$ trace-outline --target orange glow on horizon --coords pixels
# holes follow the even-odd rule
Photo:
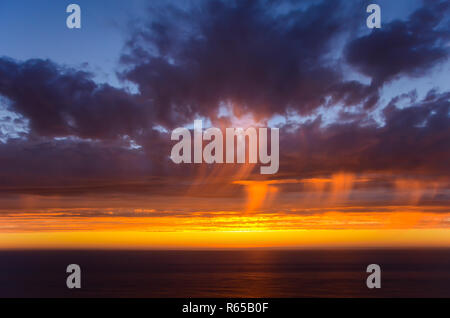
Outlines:
[[[368,246],[450,246],[450,210],[444,201],[435,203],[434,198],[445,193],[448,188],[446,180],[409,180],[398,178],[390,179],[392,187],[379,188],[370,176],[341,172],[325,177],[293,179],[248,180],[254,165],[241,165],[238,170],[233,166],[217,167],[208,171],[200,170],[193,182],[188,184],[183,194],[174,196],[155,196],[147,199],[144,195],[99,196],[65,197],[24,195],[15,210],[9,211],[7,206],[0,210],[0,248],[187,248],[292,247],[305,248],[321,246],[325,247]]]
[[[245,232],[233,231],[225,232],[193,231],[171,232],[117,231],[113,232],[101,231],[96,231],[24,233],[0,233],[0,249],[32,249],[36,248],[47,249],[75,249],[79,248],[106,249],[166,249],[239,248],[344,248],[359,247],[363,248],[390,247],[450,247],[450,231],[443,229],[409,229],[407,230],[308,230],[286,231],[253,231]]]
[[[344,246],[450,246],[450,215],[444,207],[433,212],[419,212],[416,207],[402,207],[403,212],[382,212],[360,213],[350,212],[356,207],[348,207],[349,212],[332,212],[320,213],[320,209],[316,210],[312,209],[303,214],[289,213],[259,213],[245,214],[229,211],[205,212],[195,212],[183,217],[159,216],[152,217],[138,216],[144,213],[156,213],[151,210],[145,212],[141,210],[137,211],[135,217],[68,217],[52,212],[40,215],[23,213],[12,217],[0,217],[0,248],[86,248],[223,248],[256,247],[285,247]],[[391,209],[397,210],[398,206]]]

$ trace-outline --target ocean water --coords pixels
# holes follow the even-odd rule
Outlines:
[[[0,297],[228,297],[415,297],[450,297],[450,249],[413,249],[389,250],[268,250],[199,251],[97,251],[93,250],[77,251],[0,251]],[[66,266],[73,263],[81,265],[82,289],[70,291],[66,286]],[[373,263],[379,264],[381,268],[381,288],[369,290],[366,286],[366,266]]]

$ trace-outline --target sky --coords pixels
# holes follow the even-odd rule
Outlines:
[[[364,246],[450,246],[450,199],[450,100],[450,4],[445,1],[288,1],[105,1],[5,1],[0,2],[0,248],[204,248],[277,247],[290,248]],[[174,164],[169,157],[173,144],[169,133],[177,127],[191,127],[195,119],[202,119],[213,127],[276,127],[280,129],[280,169],[275,175],[259,175],[259,164]],[[67,29],[65,7],[74,2],[81,7],[82,29]],[[382,28],[368,30],[366,6],[373,2],[381,6]]]

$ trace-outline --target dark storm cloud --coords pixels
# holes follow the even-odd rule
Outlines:
[[[291,130],[289,134],[284,133],[281,140],[280,149],[284,149],[280,162],[280,174],[295,176],[301,175],[305,176],[328,175],[336,171],[366,172],[371,171],[382,171],[408,175],[421,175],[448,176],[450,172],[450,118],[450,92],[439,94],[431,90],[424,100],[405,108],[396,107],[399,97],[393,98],[392,102],[383,111],[385,124],[381,127],[374,122],[370,122],[364,114],[342,115],[347,123],[336,123],[322,128],[320,118],[314,121]]]
[[[321,105],[326,104],[326,97],[332,97],[332,103],[343,102],[352,105],[363,102],[370,92],[370,88],[361,83],[345,81],[334,60],[329,56],[341,35],[353,27],[349,18],[354,12],[341,1],[316,2],[305,9],[294,9],[285,14],[276,13],[274,2],[260,1],[202,1],[191,11],[171,9],[137,33],[129,45],[130,53],[122,58],[130,68],[123,76],[138,85],[141,92],[151,103],[161,124],[171,126],[188,121],[198,114],[214,116],[220,103],[229,101],[236,104],[242,112],[251,111],[258,117],[269,117],[274,114],[284,114],[289,107],[303,114],[309,113]]]
[[[379,87],[388,81],[399,75],[418,76],[424,75],[431,67],[448,58],[449,49],[446,45],[450,39],[450,26],[448,17],[450,13],[450,2],[428,1],[426,5],[416,11],[405,21],[396,20],[373,31],[368,35],[353,40],[346,46],[346,57],[347,61],[365,75],[371,77],[374,86]]]
[[[234,181],[234,173],[221,174],[220,180],[213,177],[223,166],[196,165],[176,165],[169,160],[170,146],[169,136],[153,130],[140,150],[130,149],[125,141],[108,143],[71,140],[36,140],[32,141],[16,140],[0,145],[0,189],[2,193],[76,194],[85,193],[124,192],[172,195],[185,193],[191,188],[191,195],[216,196],[236,195],[236,187],[220,188]],[[280,137],[280,171],[274,178],[305,178],[330,175],[341,171],[357,173],[375,172],[424,178],[449,176],[450,148],[450,93],[438,93],[432,90],[425,98],[406,108],[400,108],[396,104],[400,99],[412,97],[401,96],[392,100],[383,112],[385,124],[381,127],[362,114],[341,114],[342,122],[324,126],[320,118],[308,123],[296,126],[285,126]],[[197,180],[198,175],[205,176]]]
[[[127,44],[128,53],[121,58],[126,70],[119,75],[139,86],[140,93],[133,95],[124,90],[95,83],[88,73],[58,66],[50,61],[34,60],[20,62],[4,58],[0,59],[0,93],[11,101],[10,109],[29,119],[32,133],[43,136],[74,136],[97,139],[112,139],[126,135],[136,138],[144,131],[157,124],[172,128],[192,121],[198,115],[217,117],[220,102],[231,102],[237,106],[237,113],[251,112],[258,118],[269,118],[275,114],[286,114],[286,110],[296,110],[303,114],[309,114],[320,106],[344,105],[349,106],[363,104],[369,109],[379,101],[379,89],[386,80],[398,75],[421,75],[427,69],[446,58],[448,53],[442,42],[448,39],[448,26],[444,17],[449,5],[445,3],[433,2],[412,14],[407,21],[395,21],[362,37],[357,37],[363,5],[359,2],[351,5],[343,1],[315,1],[301,8],[289,7],[296,2],[276,1],[228,1],[211,0],[193,2],[189,7],[167,5],[143,27],[136,27]],[[350,41],[345,51],[347,61],[358,70],[374,79],[370,85],[354,80],[346,80],[338,50],[342,45],[339,41]]]
[[[17,140],[4,144],[0,144],[0,162],[2,170],[1,186],[14,186],[19,184],[40,185],[72,183],[76,184],[84,179],[89,178],[93,180],[110,177],[112,173],[118,178],[135,176],[137,172],[144,172],[149,162],[145,162],[136,151],[131,151],[116,144],[105,145],[101,143],[95,143],[83,141],[60,140],[62,141],[47,140],[23,141]]]
[[[447,2],[431,2],[411,15],[406,21],[394,21],[367,35],[358,35],[361,18],[354,19],[355,9],[360,17],[365,8],[345,1],[314,1],[308,6],[283,11],[278,8],[294,2],[260,1],[195,1],[191,7],[167,7],[143,28],[137,27],[126,47],[127,54],[122,57],[123,72],[119,76],[139,86],[139,93],[133,94],[126,90],[95,82],[89,73],[61,66],[47,60],[16,61],[8,58],[0,58],[0,94],[8,99],[8,109],[22,116],[19,120],[29,124],[30,132],[0,145],[0,192],[53,193],[111,191],[138,191],[143,188],[153,193],[178,193],[190,186],[197,171],[211,167],[188,165],[175,165],[169,159],[171,143],[169,134],[153,128],[158,124],[168,128],[192,122],[199,114],[215,119],[221,102],[233,102],[241,113],[251,112],[258,118],[265,118],[295,110],[302,114],[310,114],[319,107],[340,104],[347,106],[364,105],[351,112],[349,106],[340,112],[336,122],[325,127],[321,118],[302,125],[287,124],[281,128],[280,171],[276,177],[298,178],[328,175],[338,171],[364,172],[369,171],[449,175],[450,144],[449,93],[432,91],[420,102],[416,94],[400,95],[387,103],[382,113],[385,124],[380,126],[372,120],[367,109],[380,103],[379,89],[392,78],[402,76],[423,76],[428,69],[445,60],[448,54],[443,42],[448,40],[448,26],[444,17],[449,10]],[[372,80],[371,84],[347,79],[343,70],[345,61]],[[212,196],[227,192],[215,184],[202,192]],[[152,177],[166,177],[166,185],[154,181]],[[407,99],[409,107],[399,108],[398,101]],[[344,47],[345,58],[341,57],[336,47]],[[231,173],[224,178],[228,183],[235,175]]]
[[[138,104],[136,99],[125,91],[112,87],[106,84],[100,85],[96,84],[88,73],[62,67],[48,60],[31,60],[20,62],[5,58],[0,58],[0,94],[9,99],[11,110],[20,114],[29,119],[32,133],[42,136],[64,136],[73,135],[85,138],[98,138],[102,139],[115,138],[122,135],[129,135],[148,126],[149,119],[145,109]]]

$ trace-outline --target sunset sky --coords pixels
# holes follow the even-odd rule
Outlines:
[[[121,1],[117,0],[35,1],[1,1],[0,7],[0,249],[23,248],[239,248],[256,247],[279,248],[409,246],[450,246],[450,2],[434,0],[330,1]],[[260,164],[175,164],[169,158],[172,146],[171,131],[177,127],[191,128],[195,119],[202,119],[207,127],[276,127],[280,129],[280,169],[275,175],[260,175]],[[81,6],[82,29],[66,28],[66,5],[75,2]],[[382,29],[367,29],[367,4],[379,3],[382,10]]]

